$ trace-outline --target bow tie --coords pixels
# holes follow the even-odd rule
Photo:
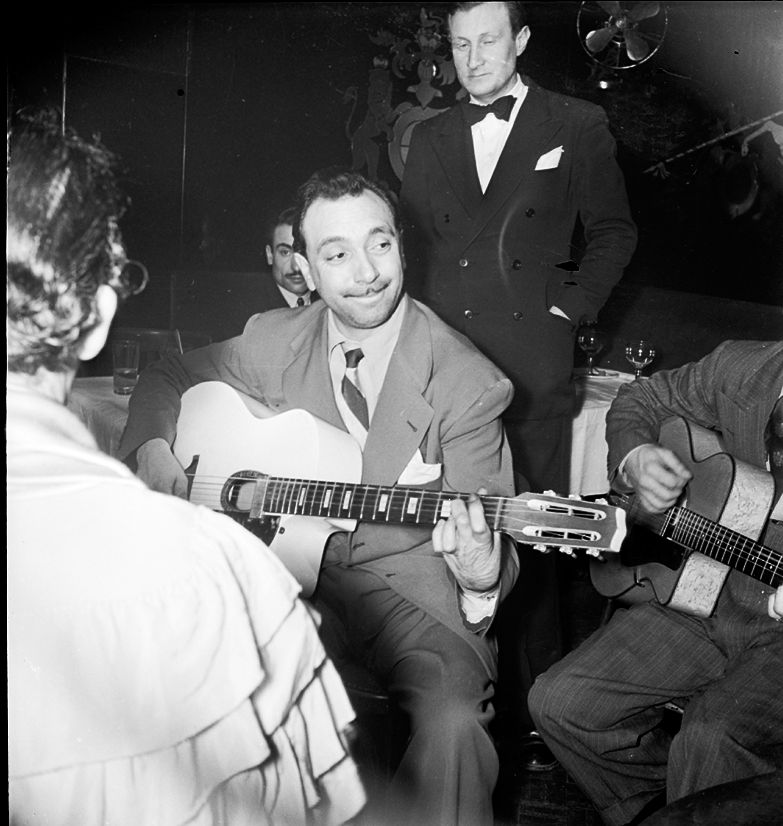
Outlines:
[[[469,126],[472,126],[485,118],[488,114],[492,113],[498,118],[502,120],[508,121],[516,99],[513,95],[506,95],[485,106],[464,102],[462,106],[464,114]]]

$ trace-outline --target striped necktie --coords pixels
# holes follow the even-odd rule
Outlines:
[[[357,367],[364,355],[360,348],[345,350],[346,369],[341,386],[343,396],[350,410],[365,429],[369,430],[369,418],[366,400],[359,387]]]

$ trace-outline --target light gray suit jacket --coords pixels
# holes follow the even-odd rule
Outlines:
[[[428,486],[470,493],[483,486],[491,495],[514,496],[513,468],[500,417],[514,395],[510,381],[463,336],[450,328],[425,306],[404,296],[406,307],[402,328],[372,420],[363,455],[362,483],[393,486],[418,448],[427,464],[442,463],[442,478]],[[335,403],[328,365],[326,304],[319,302],[306,308],[274,310],[251,318],[241,336],[155,364],[144,372],[131,399],[129,419],[119,452],[128,457],[146,440],[159,435],[173,444],[181,393],[200,381],[221,380],[280,412],[300,407],[338,428],[346,429]],[[467,628],[459,608],[456,585],[444,561],[433,552],[429,529],[361,524],[350,540],[348,564],[363,565],[378,573],[392,588],[465,638],[478,650],[491,674],[495,664],[485,641]],[[501,598],[511,589],[518,572],[518,562],[511,541],[505,543]]]

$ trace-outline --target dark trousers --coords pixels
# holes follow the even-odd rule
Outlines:
[[[616,612],[608,624],[536,680],[529,696],[531,714],[552,752],[595,805],[608,825],[626,824],[665,789],[669,802],[714,785],[770,772],[777,768],[783,743],[783,626],[761,615],[753,623],[741,622],[728,611],[704,621],[649,603]],[[673,739],[661,725],[665,702],[673,698],[688,698],[680,729]]]
[[[492,703],[493,685],[476,651],[462,638],[388,587],[383,579],[366,570],[326,564],[321,574],[314,604],[322,616],[321,634],[325,647],[339,669],[341,660],[349,656],[371,669],[409,720],[410,737],[389,789],[388,805],[380,824],[398,826],[491,826],[493,822],[492,796],[498,773],[498,759],[488,728],[494,713]]]
[[[561,615],[559,570],[563,561],[557,551],[546,553],[534,550],[531,546],[519,545],[520,573],[517,583],[501,607],[496,623],[499,646],[498,704],[504,709],[507,720],[522,734],[534,728],[527,706],[527,695],[535,679],[563,655],[563,636]],[[559,495],[568,494],[572,418],[568,416],[537,421],[524,421],[509,419],[504,422],[517,476],[525,479],[518,482],[518,493],[552,491]]]

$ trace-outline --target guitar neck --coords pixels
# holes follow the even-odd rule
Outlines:
[[[634,519],[647,524],[660,535],[689,549],[703,554],[775,588],[783,583],[783,554],[719,524],[688,509],[677,506],[660,515],[640,514],[639,510],[634,508]]]
[[[467,498],[466,494],[444,491],[425,490],[417,487],[387,486],[262,476],[256,480],[249,516],[254,519],[264,515],[297,515],[362,522],[433,527],[440,519],[449,517],[453,500]],[[602,504],[556,497],[545,494],[522,494],[513,498],[490,496],[480,497],[489,528],[509,534],[520,543],[594,551],[618,551],[625,534],[624,514],[616,508]]]

